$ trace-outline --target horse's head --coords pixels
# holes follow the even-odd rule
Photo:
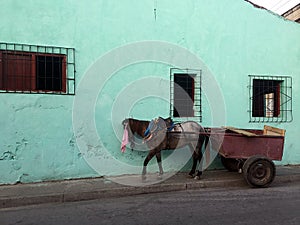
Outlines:
[[[126,126],[127,125],[129,124],[129,119],[127,118],[123,120],[122,123],[124,130]]]

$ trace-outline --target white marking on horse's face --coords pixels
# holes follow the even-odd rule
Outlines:
[[[126,119],[122,121],[123,128],[125,129],[129,122],[127,119]]]

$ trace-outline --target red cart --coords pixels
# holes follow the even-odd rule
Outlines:
[[[285,134],[285,130],[265,125],[263,130],[241,129],[231,127],[217,128],[209,128],[210,137],[212,145],[218,144],[219,153],[221,156],[221,160],[225,168],[231,171],[238,171],[242,172],[245,179],[250,186],[257,187],[266,187],[270,185],[274,179],[276,173],[276,169],[273,160],[279,161],[282,159]]]

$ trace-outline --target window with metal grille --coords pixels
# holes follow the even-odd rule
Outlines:
[[[249,75],[250,81],[249,90],[250,102],[249,106],[250,118],[250,122],[291,122],[293,118],[292,115],[292,78],[289,76],[263,76]]]
[[[171,68],[170,71],[170,116],[178,120],[185,120],[189,119],[193,120],[197,120],[202,123],[201,99],[201,70]]]
[[[19,44],[0,43],[0,93],[32,93],[55,94],[67,94],[71,95],[75,94],[75,52],[73,48],[54,47],[44,46],[39,46]]]

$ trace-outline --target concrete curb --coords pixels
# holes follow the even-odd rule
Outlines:
[[[49,203],[57,203],[70,202],[90,200],[113,197],[120,197],[153,193],[164,192],[180,191],[191,190],[195,190],[201,188],[206,188],[229,187],[243,186],[247,187],[246,183],[241,179],[231,179],[224,181],[200,181],[181,183],[171,183],[139,187],[130,187],[126,186],[114,188],[101,189],[92,191],[65,192],[59,193],[51,193],[39,195],[31,196],[12,196],[5,198],[0,198],[0,208],[6,208],[17,207],[21,206],[42,204]]]
[[[135,187],[133,186],[124,186],[112,183],[105,183],[104,178],[89,179],[76,181],[52,182],[37,184],[25,184],[24,186],[28,189],[27,192],[22,193],[22,185],[13,185],[14,192],[9,192],[9,186],[4,187],[9,194],[5,196],[0,196],[0,208],[6,208],[49,203],[57,203],[81,201],[90,200],[113,197],[119,197],[136,195],[152,193],[176,191],[195,190],[202,188],[240,187],[249,187],[244,180],[241,174],[233,174],[222,179],[222,173],[220,177],[216,177],[212,179],[196,180],[191,180],[183,179],[177,182],[176,179],[169,182],[164,182],[148,186]],[[270,185],[272,186],[284,183],[296,182],[300,182],[300,173],[294,174],[276,175],[274,182]],[[80,188],[75,187],[79,184],[84,185]],[[98,187],[100,183],[102,186]]]

